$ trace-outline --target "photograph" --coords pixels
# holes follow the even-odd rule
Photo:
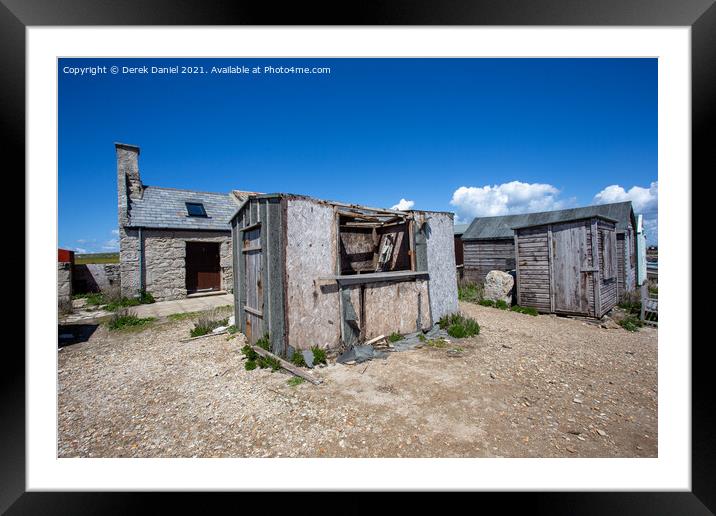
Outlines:
[[[57,458],[659,458],[658,284],[659,242],[659,58],[644,57],[57,57]]]

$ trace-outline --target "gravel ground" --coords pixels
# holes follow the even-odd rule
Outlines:
[[[333,364],[316,372],[326,380],[319,387],[306,383],[290,387],[287,373],[263,370],[245,371],[239,350],[244,343],[241,336],[228,340],[225,334],[183,343],[193,322],[160,320],[142,331],[111,332],[101,325],[86,342],[62,347],[59,352],[59,457],[578,457],[657,457],[657,331],[649,328],[633,334],[622,329],[605,329],[577,320],[548,316],[536,317],[463,303],[460,310],[478,320],[483,330],[478,337],[453,341],[445,348],[430,347],[390,354],[388,358],[350,366]]]

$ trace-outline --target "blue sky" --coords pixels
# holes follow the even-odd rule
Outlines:
[[[375,206],[411,206],[417,209],[454,211],[464,223],[476,216],[505,214],[632,199],[647,220],[649,242],[657,242],[657,61],[653,59],[63,59],[59,60],[59,246],[93,253],[116,249],[117,218],[115,140],[141,146],[140,171],[144,184],[209,191],[243,190],[296,193]],[[330,67],[330,74],[243,73],[239,74],[211,74],[211,66],[281,66]],[[205,74],[121,74],[122,66],[204,66]],[[70,74],[67,67],[118,66],[121,73]]]

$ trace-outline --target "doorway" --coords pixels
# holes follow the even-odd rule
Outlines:
[[[221,290],[220,246],[220,243],[192,242],[186,242],[186,287],[188,294],[203,292],[208,292]]]

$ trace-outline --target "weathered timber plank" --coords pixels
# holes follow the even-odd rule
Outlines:
[[[313,376],[303,371],[297,367],[274,354],[259,347],[252,344],[251,348],[258,354],[264,357],[276,359],[283,368],[295,375],[301,377],[315,385],[322,383],[322,379]]]

